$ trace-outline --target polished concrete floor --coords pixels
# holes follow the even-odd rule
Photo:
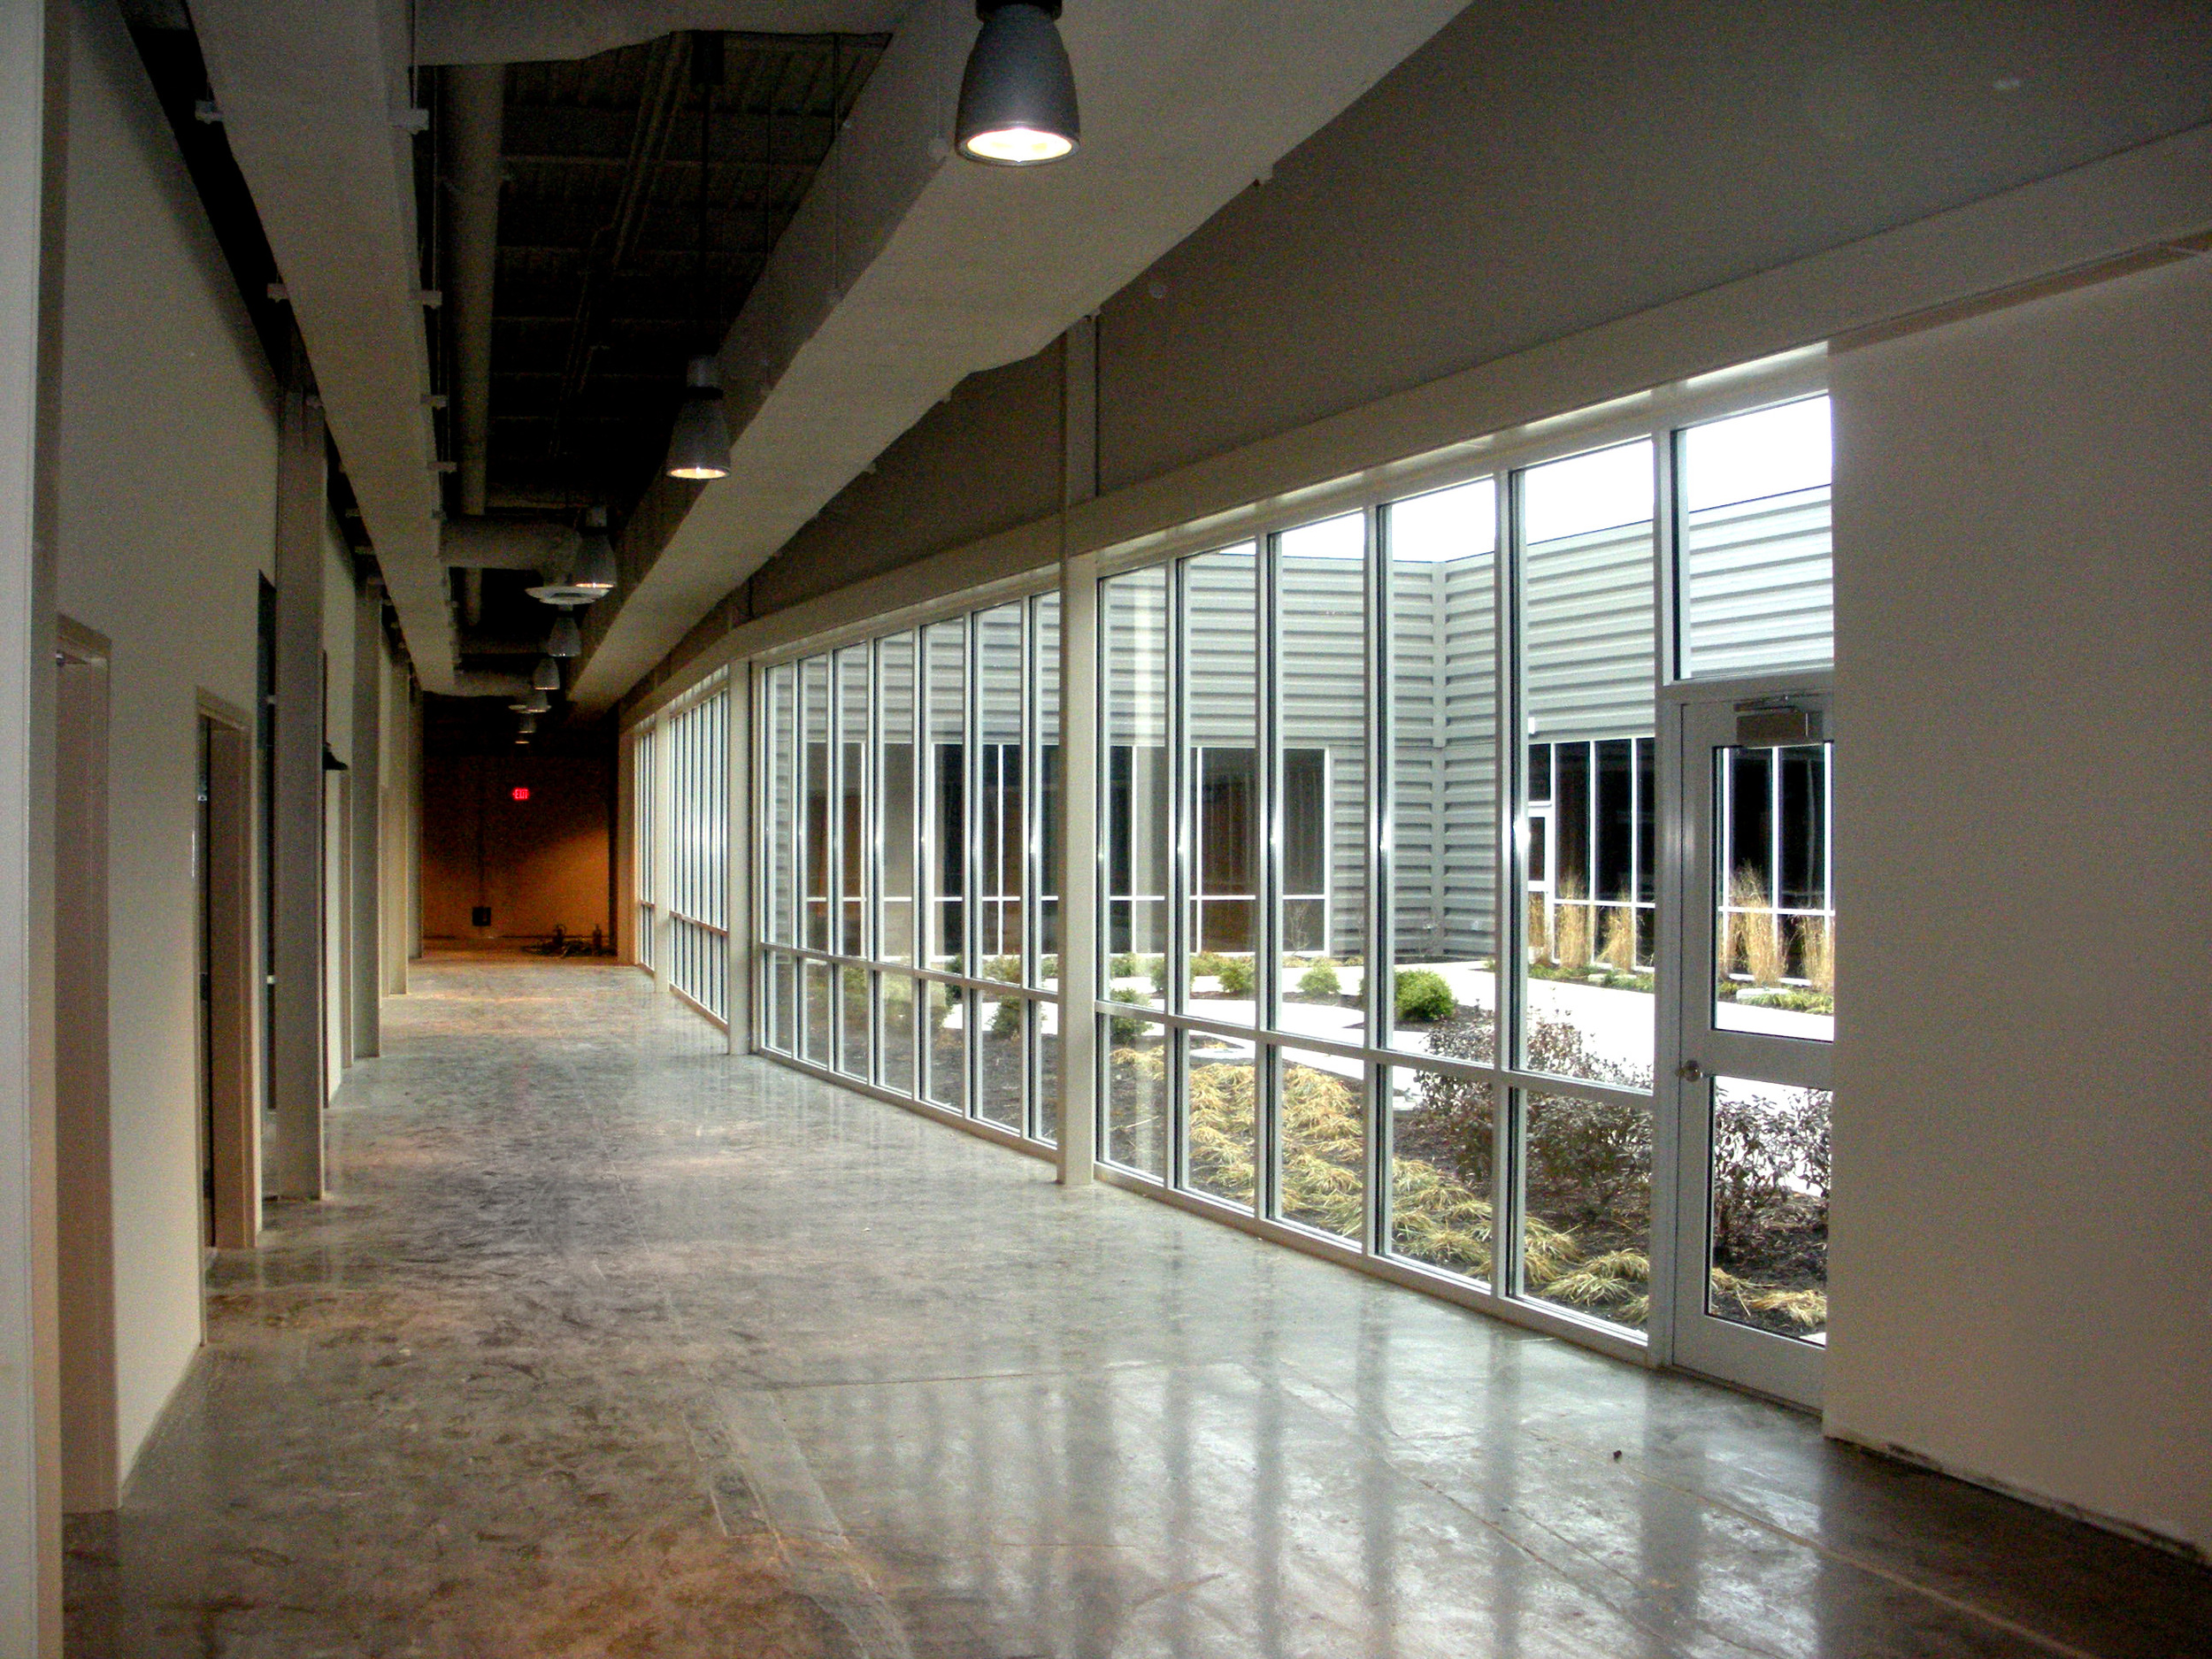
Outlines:
[[[330,1120],[332,1199],[277,1210],[264,1248],[214,1267],[208,1345],[111,1526],[78,1528],[71,1555],[72,1655],[330,1659],[407,1655],[1014,1659],[1018,1655],[1423,1656],[1910,1655],[2212,1655],[2212,1574],[2001,1498],[1824,1443],[1809,1419],[1684,1379],[1653,1376],[1112,1190],[1061,1191],[1046,1165],[767,1064],[722,1057],[718,1037],[627,969],[509,961],[434,966],[387,1010],[387,1057],[352,1071]]]

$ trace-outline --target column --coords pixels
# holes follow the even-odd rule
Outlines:
[[[373,577],[360,584],[354,599],[355,642],[351,747],[352,956],[349,987],[352,1001],[352,1053],[355,1059],[380,1055],[381,900],[380,831],[383,809],[382,726],[384,641],[381,622],[383,583]]]
[[[326,492],[325,431],[319,400],[313,393],[303,346],[295,334],[291,366],[281,395],[275,547],[274,896],[267,972],[272,975],[270,1101],[273,1123],[267,1151],[267,1193],[280,1199],[319,1199],[323,1182],[324,829],[322,590]]]
[[[1097,347],[1094,319],[1085,319],[1064,336],[1064,495],[1061,588],[1061,769],[1064,821],[1061,838],[1059,977],[1061,1052],[1058,1179],[1066,1186],[1088,1185],[1094,1172],[1099,1056],[1097,1017],[1098,836],[1098,585],[1094,557],[1067,552],[1067,511],[1094,498],[1097,486]]]

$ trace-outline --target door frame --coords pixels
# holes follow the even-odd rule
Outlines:
[[[1693,755],[1701,713],[1750,703],[1802,699],[1827,712],[1826,739],[1834,740],[1832,669],[1673,682],[1661,687],[1657,713],[1659,845],[1657,946],[1661,965],[1655,1066],[1654,1281],[1670,1287],[1655,1302],[1651,1332],[1655,1361],[1818,1412],[1824,1396],[1825,1347],[1760,1332],[1706,1315],[1711,1085],[1726,1066],[1709,1064],[1717,1045],[1711,1022],[1716,877],[1701,826],[1709,826],[1710,808],[1694,792],[1709,788],[1705,755]],[[1682,1076],[1686,1062],[1694,1060],[1703,1073],[1694,1079]]]
[[[253,718],[243,710],[203,689],[196,695],[197,736],[207,744],[209,797],[199,901],[204,905],[200,968],[208,995],[204,1019],[198,1023],[202,1117],[213,1176],[214,1248],[251,1249],[258,1240],[262,1202],[258,1060],[256,902],[257,755]]]

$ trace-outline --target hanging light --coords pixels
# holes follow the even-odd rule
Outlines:
[[[525,734],[535,733],[538,719],[534,714],[524,714],[518,723],[518,731]]]
[[[956,125],[956,146],[969,159],[990,165],[1015,166],[1034,165],[1061,159],[1074,151],[1080,137],[1078,103],[1071,67],[1056,24],[1063,10],[1059,0],[978,0],[977,11],[984,24],[966,64]]]
[[[692,357],[687,365],[686,391],[675,419],[665,470],[669,476],[682,480],[710,480],[726,477],[730,469],[731,440],[719,380],[718,362],[713,355]]]
[[[618,582],[615,553],[607,528],[607,512],[603,507],[587,508],[569,579],[570,588],[598,598],[613,590]]]
[[[534,672],[531,683],[534,690],[549,693],[561,689],[562,677],[558,661],[550,656],[541,657]]]
[[[582,645],[580,629],[573,615],[565,611],[555,622],[549,633],[544,648],[547,656],[555,658],[573,658],[581,656]]]
[[[702,482],[727,477],[731,463],[731,439],[716,355],[691,357],[687,365],[685,391],[674,420],[664,470],[668,477]],[[723,43],[719,35],[705,32],[694,34],[690,75],[699,100],[699,152],[696,233],[693,266],[694,296],[702,339],[719,338],[720,324],[709,279],[710,177],[713,161],[712,131],[716,88],[724,73]]]
[[[583,529],[572,538],[565,564],[567,574],[526,588],[529,595],[549,604],[563,607],[589,604],[604,596],[617,586],[618,573],[614,551],[607,530],[607,513],[603,506],[585,509]]]

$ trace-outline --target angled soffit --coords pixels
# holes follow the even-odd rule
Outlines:
[[[457,691],[454,630],[440,553],[439,490],[426,327],[419,276],[403,7],[396,0],[320,0],[311,5],[272,5],[258,0],[196,0],[190,10],[233,153],[250,188],[315,373],[326,422],[342,458],[422,684],[432,691]]]
[[[1460,9],[1461,0],[1405,0],[1355,8],[1320,0],[1252,6],[1248,0],[1073,0],[1062,22],[1083,96],[1084,144],[1069,162],[1034,171],[982,168],[951,159],[951,125],[962,68],[977,28],[972,0],[915,0],[724,344],[720,357],[736,439],[730,477],[704,488],[655,483],[633,522],[674,528],[626,538],[625,588],[592,609],[586,662],[572,692],[583,709],[610,705],[879,454],[969,373],[1030,356],[1128,282],[1418,47]]]

